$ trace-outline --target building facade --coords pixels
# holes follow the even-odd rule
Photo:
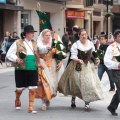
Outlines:
[[[119,23],[120,19],[120,0],[114,0],[113,3],[113,9],[111,10],[114,14],[115,15],[113,20],[112,21],[113,25],[112,23],[113,28],[113,33],[114,31],[114,30],[119,29],[120,29],[120,21]]]
[[[69,1],[67,0],[62,0],[62,2],[60,2],[57,0],[37,0],[38,1],[34,0],[9,0],[13,2],[14,3],[9,4],[9,2],[8,1],[2,2],[0,4],[0,18],[3,18],[1,19],[0,20],[0,41],[2,41],[2,39],[6,31],[12,32],[16,31],[20,37],[20,34],[23,30],[24,26],[28,25],[30,24],[34,26],[35,30],[39,31],[36,33],[35,34],[35,40],[39,34],[41,29],[40,26],[40,21],[38,16],[36,12],[37,6],[37,2],[39,2],[41,6],[41,10],[46,13],[46,14],[50,20],[50,21],[55,32],[59,34],[61,36],[64,34],[66,26],[65,19],[65,10],[64,5],[65,1]],[[12,7],[10,9],[9,5],[10,6]],[[6,6],[3,8],[1,7]],[[8,6],[8,8],[5,7]],[[15,9],[13,10],[12,10],[13,8]],[[4,0],[0,0],[2,1]],[[17,7],[15,8],[13,7]]]
[[[44,12],[46,12],[49,17],[51,23],[53,28],[57,34],[58,33],[61,37],[64,33],[65,23],[65,19],[64,4],[57,2],[49,2],[45,0],[43,1],[37,1],[40,2],[41,7],[40,9]],[[21,0],[19,4],[19,5],[24,7],[24,11],[19,11],[19,19],[18,23],[21,23],[18,26],[19,34],[22,30],[23,31],[24,26],[28,24],[32,24],[34,26],[35,30],[39,31],[36,33],[35,34],[35,38],[39,35],[40,31],[40,21],[38,16],[35,10],[39,8],[37,8],[37,4],[36,0]],[[21,31],[20,29],[21,26]]]
[[[0,0],[0,44],[2,41],[6,31],[8,31],[12,34],[14,31],[17,32],[18,32],[17,25],[18,27],[17,17],[18,19],[18,11],[22,11],[23,9],[23,7],[22,6],[18,6],[17,3],[17,1],[15,0],[14,1],[10,0]]]
[[[106,32],[106,19],[103,15],[105,11],[106,13],[106,5],[104,5],[104,0],[71,0],[73,1],[68,1],[66,2],[66,6],[67,10],[71,10],[82,12],[86,13],[84,15],[84,17],[79,15],[80,16],[72,16],[67,18],[67,15],[66,17],[66,21],[70,21],[71,22],[68,22],[72,24],[73,27],[73,25],[77,25],[81,28],[85,28],[88,32],[91,37],[96,34],[99,35],[102,31]],[[108,21],[109,26],[108,28],[109,32],[112,30],[111,21],[110,17]],[[109,11],[111,10],[112,6],[109,6]],[[68,27],[69,24],[66,26]]]
[[[1,1],[0,4],[0,41],[2,41],[3,36],[6,31],[12,32],[16,31],[20,37],[20,34],[23,30],[24,26],[29,25],[29,24],[33,25],[36,31],[38,31],[39,32],[35,33],[35,40],[39,34],[41,30],[39,17],[38,16],[35,10],[38,9],[37,6],[37,2],[40,2],[41,7],[39,8],[44,12],[46,12],[46,14],[50,20],[51,23],[53,28],[57,34],[58,33],[62,38],[62,36],[66,30],[71,30],[74,25],[78,25],[80,28],[84,28],[88,31],[89,35],[93,37],[94,33],[95,34],[99,35],[101,31],[106,31],[106,19],[103,15],[103,14],[106,10],[106,6],[102,3],[105,1],[101,0],[0,0]],[[109,32],[112,30],[111,19],[110,17],[109,20]],[[110,5],[109,7],[109,11],[110,11],[112,7]],[[87,2],[90,1],[89,3]]]

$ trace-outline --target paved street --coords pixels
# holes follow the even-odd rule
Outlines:
[[[12,68],[7,68],[4,66],[2,67],[0,67],[0,120],[28,120],[26,119],[33,120],[76,120],[118,120],[120,116],[120,109],[117,110],[119,116],[116,117],[111,115],[107,110],[106,108],[110,101],[112,96],[113,96],[114,92],[108,92],[109,88],[109,84],[108,79],[106,74],[104,74],[102,81],[103,86],[105,95],[105,99],[100,101],[94,102],[90,104],[91,110],[91,112],[85,112],[84,109],[84,102],[81,100],[77,98],[76,102],[77,108],[73,109],[70,106],[71,97],[69,96],[65,97],[61,94],[58,93],[58,96],[55,98],[51,100],[51,104],[47,111],[42,111],[40,110],[41,104],[41,100],[36,98],[34,108],[39,112],[36,114],[31,114],[27,112],[28,104],[28,90],[26,89],[21,96],[22,108],[21,110],[15,110],[14,106],[15,92],[14,94],[15,89],[14,76],[14,69]],[[66,59],[64,62],[65,65],[66,61]]]

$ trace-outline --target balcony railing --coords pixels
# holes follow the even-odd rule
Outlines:
[[[83,5],[83,0],[70,0],[72,1],[67,1],[66,4],[69,5]]]
[[[72,1],[67,1],[66,3],[66,7],[69,8],[84,8],[84,0],[70,0]]]
[[[52,2],[58,3],[62,3],[68,1],[72,1],[70,0],[37,0],[39,1]]]

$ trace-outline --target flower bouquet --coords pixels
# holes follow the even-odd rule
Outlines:
[[[19,58],[21,59],[25,59],[26,57],[26,53],[24,51],[20,51],[22,52],[19,52]]]
[[[99,60],[99,59],[103,59],[104,57],[104,51],[103,51],[99,49],[97,49],[97,50],[92,52],[92,54],[94,58],[94,63],[97,64]]]
[[[61,61],[61,60],[66,58],[67,56],[65,52],[63,52],[65,48],[63,44],[59,41],[57,40],[53,40],[52,44],[52,48],[55,48],[59,51],[58,52],[54,54],[54,58],[56,58],[56,60]]]
[[[25,61],[26,55],[27,54],[23,51],[21,51],[18,53],[18,57],[24,61]],[[24,69],[25,65],[24,67],[24,64],[20,64],[16,62],[12,62],[12,66],[17,67],[15,68],[20,68]]]
[[[57,65],[59,64],[61,60],[66,58],[67,56],[65,52],[63,52],[65,48],[63,44],[59,41],[57,40],[53,40],[52,43],[52,48],[55,48],[59,51],[54,54],[54,58],[56,59]],[[58,68],[57,70],[59,70]]]
[[[67,56],[63,51],[59,51],[54,54],[54,59],[55,57],[58,61],[62,61],[61,60],[66,58]]]
[[[66,48],[65,47],[61,42],[57,40],[53,40],[52,43],[52,48],[56,48],[60,51],[62,51]]]
[[[99,49],[97,49],[97,50],[92,52],[93,57],[96,58],[103,59],[104,57],[104,51],[103,51]]]

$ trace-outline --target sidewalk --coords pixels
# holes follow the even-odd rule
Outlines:
[[[2,66],[0,63],[0,69],[5,68],[7,68],[6,64],[4,63],[6,62],[2,62]]]

